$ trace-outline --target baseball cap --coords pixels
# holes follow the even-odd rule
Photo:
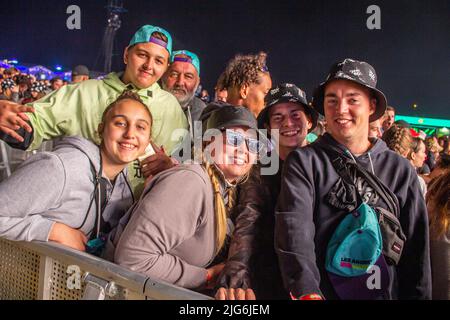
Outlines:
[[[76,76],[83,75],[89,76],[89,69],[84,65],[76,65],[72,70],[72,76]]]
[[[198,73],[199,77],[200,75],[200,61],[197,55],[194,53],[187,50],[177,50],[179,51],[174,51],[172,55],[171,56],[171,62],[175,62],[178,61],[191,63],[196,69]],[[183,55],[185,56],[187,57],[183,57]]]
[[[148,25],[144,25],[135,33],[130,42],[129,45],[130,46],[140,43],[144,43],[151,42],[166,48],[170,56],[172,55],[172,38],[170,34],[164,29],[156,26]],[[152,36],[154,32],[159,32],[163,34],[167,37],[167,43],[163,41]]]
[[[255,118],[251,112],[247,108],[239,106],[234,106],[230,104],[223,104],[217,109],[212,112],[207,121],[206,129],[216,129],[223,130],[231,127],[240,126],[245,126],[257,130],[257,122]]]

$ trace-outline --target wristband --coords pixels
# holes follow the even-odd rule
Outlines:
[[[290,292],[290,296],[292,300],[323,300],[322,296],[318,294],[314,293],[315,294],[309,294],[303,295],[298,298],[297,298],[291,293]]]
[[[212,276],[210,272],[208,271],[207,270],[206,279],[206,285],[207,287],[210,283],[212,279]]]

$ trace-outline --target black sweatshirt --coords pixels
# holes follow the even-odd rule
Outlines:
[[[275,246],[279,261],[284,284],[287,290],[297,297],[305,294],[320,293],[327,299],[338,299],[327,277],[325,266],[326,247],[334,231],[348,212],[331,206],[326,199],[329,192],[340,180],[332,165],[331,160],[320,146],[324,144],[332,144],[341,150],[344,157],[352,158],[344,146],[335,141],[328,133],[312,145],[292,151],[287,158],[283,170],[281,189],[276,211],[275,238]],[[427,209],[420,188],[416,172],[409,162],[389,149],[382,140],[375,139],[371,149],[358,157],[354,157],[361,166],[374,173],[398,198],[400,206],[400,222],[407,238],[401,259],[398,266],[388,266],[391,279],[389,286],[389,294],[392,299],[431,299],[431,280],[428,223]],[[381,206],[387,208],[377,196],[375,200]]]

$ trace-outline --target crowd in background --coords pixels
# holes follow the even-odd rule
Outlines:
[[[344,298],[325,270],[325,248],[337,224],[337,213],[343,218],[354,209],[351,202],[376,205],[381,201],[401,207],[395,232],[403,242],[394,242],[388,250],[395,251],[405,244],[403,255],[389,261],[390,286],[382,297],[392,299],[410,299],[449,298],[449,191],[450,149],[448,136],[428,136],[405,122],[395,120],[395,109],[387,105],[386,97],[376,86],[376,70],[366,62],[348,59],[333,65],[325,82],[319,85],[311,102],[303,90],[294,84],[273,84],[265,53],[238,55],[231,59],[218,79],[212,97],[200,85],[200,61],[197,55],[187,50],[173,51],[171,35],[161,28],[146,25],[134,35],[125,51],[126,66],[123,73],[111,73],[101,80],[72,85],[59,78],[40,81],[13,68],[0,70],[1,98],[16,104],[2,104],[9,112],[0,112],[2,139],[10,145],[25,150],[39,147],[42,141],[63,136],[72,136],[59,142],[52,156],[36,156],[0,185],[1,196],[14,200],[12,189],[21,186],[21,175],[30,175],[32,167],[58,171],[61,176],[73,176],[77,183],[70,186],[91,201],[77,198],[87,211],[85,218],[76,216],[78,207],[64,183],[59,199],[50,198],[37,209],[17,199],[16,205],[21,212],[1,212],[0,234],[11,240],[41,240],[54,241],[82,251],[89,248],[107,259],[138,272],[223,299],[252,299],[257,298],[314,300]],[[99,214],[92,205],[99,193],[101,182],[90,183],[92,172],[103,175],[106,191],[118,198],[103,204],[108,213],[115,207],[120,216]],[[201,142],[204,149],[196,150],[192,140],[197,122],[202,122],[205,128],[219,131],[211,142]],[[272,175],[260,174],[266,164],[255,160],[263,148],[280,163],[278,170]],[[387,184],[387,190],[379,191],[360,176],[361,167]],[[74,68],[72,83],[87,80],[84,68]],[[84,175],[77,172],[73,158],[83,159],[86,152],[90,161],[83,161]],[[334,153],[345,160],[346,172],[335,168]],[[185,151],[192,148],[194,153],[199,153],[201,162],[192,164]],[[55,208],[66,205],[73,213],[69,218],[60,216]],[[139,159],[149,141],[150,131],[153,152]],[[224,152],[207,152],[214,142],[224,147]],[[187,130],[170,141],[174,128]],[[346,267],[350,263],[363,264],[360,260],[338,262]],[[33,115],[23,124],[23,111]],[[99,247],[88,247],[93,240],[102,243]],[[360,292],[345,288],[352,298]],[[259,129],[268,129],[268,137],[261,135]],[[379,200],[384,191],[392,198]],[[17,124],[31,130],[15,130]],[[39,197],[38,189],[28,195]],[[114,193],[117,184],[121,195]]]

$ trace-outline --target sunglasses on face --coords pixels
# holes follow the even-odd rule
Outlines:
[[[240,147],[245,140],[246,144],[246,145],[249,151],[250,152],[256,154],[260,152],[262,150],[263,146],[261,142],[254,138],[251,138],[247,137],[241,133],[234,131],[230,130],[226,130],[226,143],[231,146],[236,147]]]

